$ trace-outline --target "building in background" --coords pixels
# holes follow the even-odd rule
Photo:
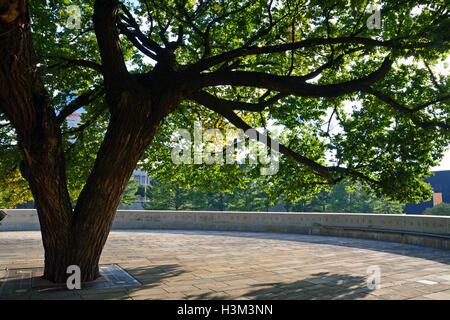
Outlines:
[[[81,121],[81,113],[72,113],[66,118],[68,125],[69,128],[76,127],[78,126]]]
[[[146,186],[150,184],[153,179],[154,178],[148,177],[148,176],[146,172],[139,170],[141,169],[137,169],[133,171],[133,176],[135,181],[136,179],[139,183],[139,185],[143,185]]]
[[[435,171],[433,176],[426,178],[424,181],[430,184],[433,189],[433,197],[430,201],[422,202],[415,204],[406,204],[405,208],[404,210],[406,214],[423,214],[425,210],[443,202],[446,203],[450,203],[450,169],[445,171]]]

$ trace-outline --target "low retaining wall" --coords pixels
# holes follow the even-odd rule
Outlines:
[[[450,249],[450,217],[382,214],[315,213],[235,212],[205,211],[154,211],[132,210],[118,210],[113,225],[113,230],[136,229],[173,229],[196,230],[245,231],[258,232],[291,233],[348,237],[388,241],[427,246],[444,249]],[[0,231],[39,230],[39,225],[36,210],[6,210],[7,216],[1,223]]]

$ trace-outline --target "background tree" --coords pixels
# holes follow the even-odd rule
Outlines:
[[[279,205],[291,212],[339,212],[344,213],[348,212],[355,213],[391,213],[402,214],[404,205],[386,200],[367,193],[358,187],[343,183],[329,188],[329,190],[324,190],[308,199],[302,199],[296,202],[284,202],[282,198],[271,201],[262,183],[258,181],[251,181],[243,188],[236,188],[232,192],[210,191],[203,191],[199,189],[186,189],[166,185],[154,180],[147,190],[147,201],[144,205],[144,209],[157,210],[205,210],[256,211],[265,212],[275,205]]]
[[[440,204],[435,206],[431,208],[427,208],[424,213],[426,215],[443,215],[445,216],[450,215],[450,204],[446,203],[442,203]]]
[[[153,180],[151,184],[147,188],[146,198],[149,199],[143,205],[144,209],[157,210],[199,210],[204,209],[207,205],[206,194],[197,190],[188,190],[175,186],[166,185]]]
[[[351,185],[344,183],[340,184],[330,189],[327,205],[327,211],[332,212],[342,212],[365,213],[383,213],[387,214],[391,213],[395,213],[399,214],[403,213],[403,205],[398,203],[388,201],[383,197],[377,197],[372,194],[368,193],[361,189],[359,185]]]
[[[135,180],[130,180],[123,194],[120,204],[131,206],[138,198],[137,195],[139,183]]]
[[[261,177],[272,200],[283,196],[286,201],[296,201],[319,192],[326,186],[348,180],[379,196],[386,195],[390,200],[415,201],[431,197],[431,189],[422,180],[439,161],[449,143],[448,77],[437,75],[434,69],[448,55],[448,9],[443,0],[425,1],[380,1],[382,24],[380,29],[367,29],[369,1],[320,0],[220,1],[145,0],[120,2],[116,0],[70,1],[70,5],[78,5],[81,14],[80,29],[69,28],[68,0],[31,1],[17,0],[0,0],[0,157],[8,159],[3,176],[10,178],[19,172],[28,184],[36,204],[45,252],[44,278],[58,282],[65,281],[67,265],[80,265],[83,282],[98,277],[98,262],[123,193],[138,162],[152,175],[156,172],[174,185],[226,191],[243,186],[247,180],[260,177],[260,165],[241,166],[237,164],[222,165],[172,165],[170,160],[171,134],[175,128],[193,128],[193,120],[201,120],[204,128],[241,128],[265,127],[256,138],[272,135],[271,126],[277,125],[283,129],[279,151],[283,155],[277,175]],[[85,111],[81,125],[70,129],[65,117],[81,108]],[[16,178],[14,189],[25,184]],[[76,199],[75,209],[70,205]]]
[[[250,181],[245,188],[233,190],[233,193],[224,195],[226,196],[226,204],[227,210],[238,211],[268,211],[270,204],[270,200],[268,196],[264,191],[264,189],[262,185],[253,181]]]

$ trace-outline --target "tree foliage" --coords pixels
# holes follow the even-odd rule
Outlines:
[[[270,201],[262,186],[254,182],[249,182],[244,189],[235,188],[233,192],[211,191],[203,191],[198,188],[187,189],[174,186],[166,185],[157,181],[153,181],[151,185],[147,187],[147,201],[144,205],[144,209],[157,210],[205,210],[222,211],[226,210],[235,211],[267,211],[269,207]]]
[[[139,185],[138,181],[134,180],[130,180],[125,190],[121,200],[120,204],[125,205],[132,205],[138,199],[137,194]]]
[[[445,216],[449,215],[450,217],[450,204],[446,203],[441,203],[431,208],[427,208],[424,213],[426,215],[440,215]]]
[[[283,201],[283,197],[271,202],[263,184],[257,181],[249,181],[244,188],[235,188],[232,192],[212,191],[202,191],[196,188],[187,189],[163,184],[154,180],[151,185],[147,187],[145,209],[154,210],[202,210],[256,211],[263,212],[276,209],[292,212],[326,212],[402,214],[404,205],[387,201],[369,194],[357,187],[343,183],[333,187],[328,190],[324,190],[308,199],[301,199],[293,203]]]
[[[329,191],[323,190],[318,194],[310,199],[303,199],[295,203],[287,203],[285,205],[289,211],[308,212],[329,212],[352,213],[371,213],[394,214],[402,214],[404,205],[397,203],[388,201],[384,198],[380,198],[370,194],[361,189],[357,186],[353,186],[348,184],[343,183],[333,187]]]
[[[139,0],[120,4],[116,26],[120,33],[121,51],[132,76],[139,80],[158,73],[168,65],[182,76],[170,76],[174,82],[190,82],[198,87],[185,96],[164,121],[151,145],[147,149],[139,165],[165,184],[180,188],[194,187],[212,191],[231,191],[257,179],[266,186],[271,200],[281,197],[294,203],[318,193],[326,187],[348,179],[370,193],[393,200],[413,202],[431,198],[431,189],[421,180],[430,175],[430,168],[439,163],[449,142],[449,131],[448,76],[436,74],[436,66],[447,58],[449,19],[445,1],[379,1],[383,26],[379,29],[367,29],[370,1],[316,0],[224,1]],[[91,1],[46,0],[30,2],[34,42],[39,60],[39,71],[49,95],[48,99],[60,119],[67,166],[68,188],[72,199],[77,199],[91,171],[110,119],[110,110],[105,98],[104,69],[92,18],[94,9]],[[281,129],[282,156],[278,173],[270,176],[260,176],[260,164],[237,165],[173,164],[171,160],[172,134],[178,127],[192,131],[194,121],[201,121],[204,129],[215,128],[222,130],[232,128],[265,127],[267,136],[275,126]],[[31,199],[27,184],[18,171],[22,155],[16,141],[14,127],[6,116],[0,112],[0,198],[2,207]],[[80,29],[70,29],[68,4],[79,6],[81,14]],[[65,116],[81,108],[82,123],[76,128],[66,126]]]

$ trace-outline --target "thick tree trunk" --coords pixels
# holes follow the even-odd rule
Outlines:
[[[44,278],[56,282],[64,282],[67,277],[66,269],[70,265],[76,265],[80,267],[82,281],[90,281],[96,279],[99,275],[99,260],[111,228],[118,205],[134,169],[137,163],[152,140],[155,134],[161,119],[157,117],[145,117],[135,108],[127,108],[127,116],[122,115],[117,117],[113,114],[109,127],[97,157],[95,164],[87,182],[77,201],[77,205],[71,217],[69,226],[64,233],[59,232],[58,239],[54,237],[59,225],[53,223],[45,224],[41,221],[42,237],[45,245],[45,267]],[[41,203],[42,196],[36,194],[37,203]],[[33,182],[34,185],[42,186],[42,182]],[[55,209],[51,214],[52,218],[59,209]],[[134,116],[130,113],[133,109],[137,112]],[[38,208],[39,213],[44,212],[43,208]]]
[[[72,263],[80,266],[83,280],[88,281],[94,279],[98,276],[98,262],[112,225],[115,214],[121,198],[136,165],[153,138],[155,134],[161,119],[155,115],[149,114],[146,118],[144,109],[148,110],[148,102],[144,104],[138,100],[130,105],[128,100],[124,110],[128,115],[113,113],[104,141],[100,149],[92,172],[83,190],[78,199],[74,214],[74,222],[72,232],[74,236],[69,254]],[[135,106],[139,104],[144,106],[141,110]]]
[[[155,81],[155,85],[147,83],[145,87],[130,75],[120,81],[107,81],[107,91],[106,98],[112,115],[109,126],[92,171],[78,199],[76,208],[72,210],[66,182],[65,163],[61,132],[54,110],[48,103],[46,91],[38,75],[28,15],[25,1],[17,0],[20,5],[17,16],[8,15],[8,22],[0,14],[0,111],[6,114],[16,130],[18,143],[23,155],[21,170],[23,176],[28,182],[35,200],[40,223],[45,255],[44,278],[54,282],[65,282],[68,276],[67,267],[74,264],[81,268],[81,281],[91,281],[99,276],[99,265],[100,256],[108,236],[119,202],[136,165],[153,138],[161,121],[177,104],[175,96],[169,92],[163,81]]]
[[[0,111],[6,114],[16,130],[18,143],[23,155],[23,160],[20,168],[23,175],[28,181],[36,203],[41,228],[46,261],[45,270],[55,270],[63,266],[52,263],[51,258],[61,248],[67,247],[69,240],[69,229],[71,221],[72,211],[69,196],[67,191],[63,150],[60,130],[57,124],[54,111],[48,106],[46,91],[37,73],[35,53],[33,47],[28,15],[24,1],[18,1],[21,5],[16,6],[12,3],[11,8],[19,8],[5,15],[7,20],[0,18]]]

